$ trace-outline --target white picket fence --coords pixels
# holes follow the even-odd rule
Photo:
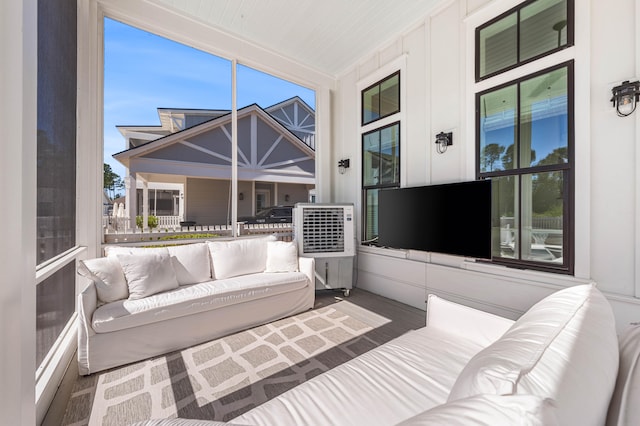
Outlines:
[[[158,226],[153,229],[142,231],[138,228],[129,226],[129,218],[122,217],[103,216],[102,222],[103,226],[105,243],[156,241],[164,237],[169,237],[178,234],[212,234],[222,237],[228,237],[232,235],[231,225],[202,225],[180,226],[181,218],[177,216],[158,216]],[[255,224],[237,223],[238,229],[237,235],[248,235],[275,234],[280,240],[291,241],[293,237],[292,223]]]

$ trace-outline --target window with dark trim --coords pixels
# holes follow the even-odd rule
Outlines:
[[[574,61],[569,61],[476,94],[476,143],[478,179],[492,179],[493,197],[492,219],[493,261],[509,265],[549,271],[573,273],[573,205],[574,181],[573,177],[574,115],[573,97],[574,75]]]
[[[378,193],[380,189],[400,187],[400,121],[362,134],[362,151],[363,219],[363,243],[374,242],[378,234],[378,222],[377,218],[378,208]]]
[[[533,0],[527,1],[508,11],[477,28],[475,32],[476,53],[477,57],[475,71],[476,81],[482,80],[563,49],[574,45],[574,0]]]
[[[491,179],[493,191],[492,224],[492,262],[518,268],[573,274],[574,258],[574,62],[563,55],[543,63],[537,61],[574,45],[574,0],[528,0],[475,28],[475,82],[483,81],[482,90],[476,90],[476,167],[478,179]],[[500,78],[507,70],[519,77],[506,83]],[[518,68],[527,63],[533,71],[526,74]]]
[[[361,122],[363,126],[383,118],[394,114],[400,112],[400,71],[398,71],[383,79],[363,90],[361,94],[362,98],[362,107]]]

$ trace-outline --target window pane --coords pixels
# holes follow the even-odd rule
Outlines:
[[[374,121],[380,117],[379,105],[379,92],[380,88],[379,85],[375,85],[374,87],[363,92],[363,123],[368,123]]]
[[[492,190],[493,202],[492,206],[493,224],[493,256],[511,258],[518,258],[517,246],[519,223],[519,213],[518,206],[519,202],[518,189],[518,180],[517,176],[504,176],[502,177],[492,178]]]
[[[42,282],[37,286],[36,295],[36,365],[40,365],[43,360],[70,319],[75,310],[75,262],[72,262]]]
[[[380,84],[380,115],[383,117],[394,113],[400,111],[399,102],[399,74],[397,74]]]
[[[378,189],[371,189],[365,191],[366,202],[364,215],[365,221],[365,234],[363,242],[367,242],[378,236]]]
[[[483,77],[510,66],[514,65],[518,62],[517,51],[517,14],[513,13],[480,30],[478,35],[479,39],[479,77]]]
[[[567,7],[566,0],[539,0],[521,9],[520,16],[520,62],[532,58],[567,44],[567,34],[566,30],[567,16]]]
[[[399,183],[399,124],[394,125],[380,130],[380,162],[382,170],[381,177],[380,179],[382,184]]]
[[[514,169],[518,166],[514,164],[515,154],[515,142],[517,133],[516,118],[517,97],[516,84],[483,95],[479,97],[480,120],[480,173],[502,170]]]
[[[38,37],[37,144],[37,263],[39,264],[67,250],[75,245],[76,179],[76,51],[76,3],[67,1],[38,1]]]
[[[237,69],[238,127],[238,176],[251,176],[259,173],[261,180],[238,179],[238,194],[243,193],[243,199],[237,198],[238,217],[254,216],[263,208],[281,205],[293,205],[299,202],[308,202],[309,192],[314,186],[310,179],[315,180],[315,155],[301,150],[300,145],[305,144],[312,150],[316,150],[315,127],[315,91],[247,66],[238,64]],[[256,112],[249,115],[243,113],[245,108],[251,108],[252,103],[259,105],[285,129],[275,128],[271,125]],[[283,172],[289,173],[289,183],[279,182],[276,176]],[[298,140],[290,137],[284,129],[296,136]]]
[[[385,117],[400,111],[400,74],[398,72],[362,91],[362,123],[365,124],[372,122],[380,118]]]
[[[522,175],[522,259],[545,262],[562,263],[563,249],[563,215],[564,209],[563,194],[564,180],[563,171],[551,172]]]
[[[380,131],[375,131],[370,133],[363,135],[363,185],[366,186],[376,185],[380,183]]]
[[[521,84],[521,118],[520,139],[521,167],[568,163],[568,111],[567,68],[562,68],[526,81]]]

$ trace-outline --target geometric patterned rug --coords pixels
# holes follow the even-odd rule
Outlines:
[[[64,426],[96,425],[117,426],[154,418],[183,418],[228,421],[258,405],[311,378],[367,351],[381,344],[364,335],[373,327],[329,305],[202,344],[144,361],[79,378],[74,387],[63,421]]]

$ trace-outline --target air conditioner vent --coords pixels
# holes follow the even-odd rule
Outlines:
[[[344,208],[325,208],[323,209],[307,209],[303,210],[303,249],[305,253],[313,253],[344,252]]]
[[[293,218],[294,237],[297,242],[299,254],[304,256],[321,257],[355,256],[354,241],[354,218],[352,204],[330,204],[296,203]]]

